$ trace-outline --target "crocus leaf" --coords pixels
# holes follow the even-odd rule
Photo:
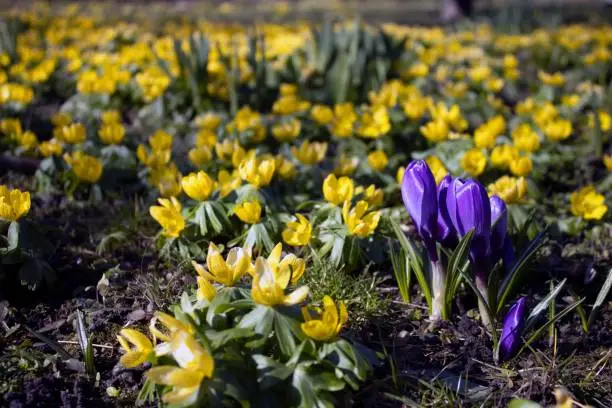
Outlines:
[[[596,315],[597,310],[599,309],[606,299],[610,290],[612,287],[612,269],[608,270],[608,275],[605,282],[602,287],[594,303],[590,314],[587,323],[587,327],[591,327],[590,326]]]
[[[474,232],[472,229],[463,237],[449,259],[446,274],[445,301],[446,305],[445,318],[448,318],[448,314],[457,289],[459,285],[458,284],[462,276],[462,270],[467,260]]]
[[[508,298],[510,298],[513,292],[517,290],[518,283],[525,272],[530,261],[535,255],[541,246],[543,245],[546,234],[546,230],[540,233],[532,240],[528,246],[522,253],[520,257],[516,262],[514,266],[503,281],[500,287],[500,294],[496,306],[496,315],[500,312]]]
[[[556,297],[559,293],[565,284],[568,279],[564,279],[543,299],[533,308],[527,318],[525,326],[525,331],[528,331],[535,323],[540,314],[546,311],[550,302],[555,300]]]
[[[430,284],[424,272],[422,257],[418,255],[418,252],[414,243],[405,235],[400,226],[394,219],[389,218],[389,220],[402,248],[408,256],[411,267],[414,272],[428,305],[429,310],[431,313],[432,303],[432,298]]]

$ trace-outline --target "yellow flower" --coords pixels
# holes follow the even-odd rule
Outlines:
[[[30,150],[36,148],[38,144],[38,139],[36,135],[31,131],[26,131],[15,136],[15,139],[18,145],[26,150]]]
[[[612,171],[612,154],[608,154],[603,156],[603,162],[605,166],[608,171]]]
[[[353,103],[348,102],[346,103],[338,104],[334,106],[334,119],[332,122],[332,127],[331,131],[333,135],[339,138],[349,138],[353,133],[353,126],[357,119],[357,115],[355,112]]]
[[[69,154],[67,153],[63,156],[66,163],[71,166],[72,170],[79,180],[88,183],[96,183],[101,177],[103,170],[102,162],[98,158],[86,154],[80,151]]]
[[[245,201],[241,203],[236,205],[233,210],[233,213],[242,221],[249,224],[255,224],[259,222],[261,218],[262,209],[261,205],[258,201],[254,200],[252,201]]]
[[[312,232],[312,225],[307,218],[300,214],[296,214],[298,221],[294,221],[288,222],[286,227],[282,233],[283,240],[288,244],[294,246],[303,246],[308,244],[310,240]]]
[[[151,102],[164,93],[165,89],[170,85],[171,79],[166,74],[162,68],[156,65],[152,65],[134,77],[136,81],[142,91],[145,102]]]
[[[7,221],[15,221],[28,213],[31,206],[31,200],[29,192],[23,192],[17,189],[10,190],[4,185],[0,185],[0,219]]]
[[[121,123],[109,123],[102,126],[99,131],[99,137],[102,143],[109,145],[114,144],[119,144],[123,141],[125,134],[125,129]]]
[[[150,155],[145,146],[141,144],[137,148],[136,153],[137,157],[142,164],[150,168],[154,169],[158,169],[165,166],[170,160],[171,156],[171,151],[169,150],[152,151]]]
[[[558,117],[559,113],[556,107],[550,102],[546,102],[541,106],[538,107],[532,115],[534,121],[540,128],[544,128],[550,122],[554,120]]]
[[[206,147],[213,148],[217,142],[217,138],[215,133],[211,130],[204,128],[197,133],[195,137],[195,147],[201,147],[205,146]]]
[[[47,141],[43,141],[38,147],[40,153],[43,157],[58,156],[63,152],[63,145],[54,138]]]
[[[7,118],[0,120],[0,131],[7,136],[12,137],[16,135],[21,134],[23,131],[21,123],[19,119]]]
[[[196,296],[199,301],[203,301],[210,302],[214,299],[216,295],[216,291],[215,287],[211,284],[209,280],[203,277],[199,276],[197,278],[198,288],[196,292]]]
[[[571,94],[567,95],[563,95],[561,99],[562,100],[562,104],[566,106],[571,108],[575,106],[579,103],[581,98],[580,95],[576,94]]]
[[[378,188],[373,184],[364,189],[361,187],[357,188],[355,191],[356,194],[363,193],[363,198],[369,205],[374,207],[381,205],[384,199],[384,194],[382,189]],[[362,190],[364,191],[357,191]]]
[[[507,176],[502,176],[496,181],[488,186],[489,193],[492,195],[496,195],[503,199],[508,204],[514,204],[521,203],[527,191],[527,183],[523,177],[518,178]]]
[[[119,123],[121,123],[121,115],[119,111],[115,110],[108,110],[101,113],[101,120],[104,125]]]
[[[166,236],[173,237],[178,237],[180,233],[185,227],[185,221],[181,213],[182,207],[178,200],[174,196],[169,199],[160,198],[158,201],[162,206],[151,206],[149,210],[150,214],[162,227]]]
[[[269,261],[262,257],[258,257],[255,263],[255,270],[252,285],[251,294],[254,302],[259,304],[268,306],[287,305],[294,305],[303,302],[309,294],[309,288],[306,286],[302,286],[293,291],[289,295],[285,295],[285,291],[291,281],[291,268],[275,268]],[[280,253],[281,248],[278,244],[275,250]]]
[[[55,138],[60,141],[65,143],[72,144],[76,144],[84,142],[86,138],[86,131],[85,126],[79,123],[75,123],[68,125],[54,129],[53,133]]]
[[[305,307],[302,308],[302,314],[305,322],[301,324],[302,331],[309,337],[317,341],[328,341],[337,337],[348,317],[346,306],[341,300],[337,307],[332,298],[326,295],[323,299],[323,311],[319,308]]]
[[[496,143],[497,134],[485,123],[477,128],[474,133],[474,143],[477,148],[485,148],[490,149],[494,147]]]
[[[380,150],[372,152],[367,156],[368,163],[373,169],[377,171],[381,171],[385,169],[388,163],[388,158],[384,151]]]
[[[391,129],[391,124],[387,109],[383,106],[376,107],[371,107],[363,113],[357,130],[358,135],[364,138],[378,138],[388,133]]]
[[[402,107],[403,111],[407,118],[413,121],[419,120],[425,113],[428,107],[427,100],[422,97],[416,96],[410,98],[404,103]]]
[[[366,214],[369,206],[366,201],[360,200],[352,210],[350,201],[345,201],[343,206],[342,213],[344,222],[347,227],[348,233],[350,235],[354,235],[361,238],[371,235],[377,227],[381,216],[381,211],[374,211]]]
[[[237,132],[243,132],[256,127],[260,124],[261,119],[260,117],[260,113],[252,110],[247,104],[237,112],[233,122],[234,122]]]
[[[195,120],[195,124],[201,129],[205,130],[214,131],[218,128],[221,123],[221,117],[214,113],[206,113],[206,114],[199,116]]]
[[[425,161],[432,172],[435,178],[436,184],[439,184],[442,179],[449,173],[443,162],[438,157],[433,155],[430,155],[425,158]],[[398,170],[397,177],[398,181],[401,185],[404,171],[402,169],[401,177]]]
[[[225,170],[220,170],[217,176],[217,180],[219,187],[219,193],[221,198],[225,197],[235,190],[241,186],[242,182],[239,172],[235,169],[231,174]]]
[[[259,159],[253,156],[251,158],[243,160],[240,164],[238,168],[241,178],[257,188],[263,187],[269,185],[275,172],[276,164],[274,159]]]
[[[609,209],[605,203],[605,197],[601,194],[597,193],[595,189],[592,185],[584,187],[577,191],[571,194],[570,203],[571,201],[571,211],[573,215],[581,217],[587,220],[598,220],[602,219]]]
[[[266,260],[276,275],[289,273],[291,277],[290,280],[291,285],[297,285],[297,284],[305,272],[306,262],[302,259],[293,254],[288,254],[281,259],[282,251],[282,243],[277,243]],[[255,278],[255,270],[251,268],[248,272]]]
[[[147,336],[136,330],[127,328],[121,330],[119,335],[117,335],[117,339],[121,346],[125,352],[120,359],[120,363],[127,368],[133,368],[138,366],[147,361],[148,358],[153,354],[154,350],[153,345]],[[131,343],[135,347],[133,348],[129,347]]]
[[[166,132],[162,130],[157,130],[149,139],[149,144],[154,151],[163,151],[168,150],[172,148],[173,140],[173,136]]]
[[[396,172],[396,179],[397,183],[401,185],[402,183],[405,171],[405,167],[403,166],[402,166],[398,168]]]
[[[226,161],[230,161],[236,146],[240,147],[238,143],[234,143],[231,139],[225,139],[221,142],[217,142],[215,145],[215,151],[218,157],[222,160]]]
[[[543,71],[538,71],[538,79],[547,85],[555,87],[563,86],[565,83],[565,78],[562,73],[558,72],[551,74],[547,73]]]
[[[149,176],[150,183],[158,189],[162,197],[174,197],[179,196],[182,190],[181,181],[181,175],[178,169],[174,163],[170,163],[168,166],[152,169],[152,170]]]
[[[450,109],[442,102],[435,105],[432,102],[429,107],[430,113],[434,122],[441,121],[445,122],[449,126],[453,128],[456,132],[461,132],[467,129],[468,123],[466,119],[464,118],[458,105],[452,105]]]
[[[353,173],[356,169],[359,163],[359,159],[356,157],[347,157],[343,153],[338,159],[337,163],[333,169],[333,173],[337,176],[347,176]]]
[[[476,177],[483,173],[486,167],[487,163],[487,157],[483,154],[481,150],[477,148],[473,148],[464,153],[461,159],[460,163],[463,170],[473,177]]]
[[[188,155],[189,160],[195,167],[200,167],[204,165],[209,162],[212,158],[212,151],[210,147],[206,146],[199,146],[201,147],[196,147],[189,150]]]
[[[515,176],[524,176],[528,175],[531,171],[533,167],[532,161],[529,156],[524,156],[520,157],[515,157],[510,163],[509,167],[511,173]]]
[[[274,138],[280,142],[287,142],[295,140],[299,136],[301,129],[301,123],[298,119],[292,118],[291,120],[281,123],[276,124],[272,129],[272,133]]]
[[[294,165],[291,161],[287,159],[283,156],[279,154],[275,158],[275,163],[276,171],[281,178],[285,180],[291,179],[295,176],[297,172]]]
[[[514,146],[519,150],[532,153],[537,151],[540,147],[540,139],[538,134],[533,130],[529,124],[525,123],[515,128],[515,129],[512,133],[512,138],[514,142]]]
[[[347,177],[343,177],[337,178],[334,174],[330,174],[325,179],[323,183],[323,193],[325,200],[335,205],[338,205],[346,201],[350,201],[352,199],[354,191],[354,185],[353,180]]]
[[[420,127],[420,132],[428,141],[433,142],[440,142],[448,139],[449,134],[450,130],[446,122],[442,120],[436,120],[426,123],[425,125]]]
[[[509,145],[498,145],[492,150],[491,155],[491,164],[495,167],[501,169],[505,169],[509,168],[511,162],[517,158],[519,154],[518,150],[515,146]]]
[[[601,131],[605,132],[609,131],[612,127],[612,118],[610,114],[601,110],[597,113],[599,121],[599,126]],[[588,126],[593,129],[596,127],[595,119],[593,113],[590,113],[588,119]]]
[[[148,379],[155,384],[159,384],[173,387],[172,391],[165,392],[162,398],[165,403],[181,405],[192,405],[197,401],[201,383],[206,378],[210,378],[213,376],[215,364],[212,357],[198,342],[192,335],[184,331],[180,331],[173,335],[170,344],[170,351],[174,359],[179,367],[173,366],[158,366],[150,369],[144,374]]]
[[[306,165],[312,165],[316,164],[320,162],[324,159],[327,149],[328,145],[324,142],[310,142],[306,140],[302,142],[299,148],[292,146],[291,149],[292,153],[297,160]]]
[[[155,312],[154,316],[151,320],[149,326],[149,330],[153,338],[154,343],[160,341],[165,344],[158,344],[155,349],[156,355],[166,355],[169,351],[166,346],[169,346],[168,342],[170,342],[173,335],[178,332],[183,331],[193,334],[194,332],[193,327],[180,321],[174,317],[164,312]],[[163,330],[160,330],[157,326],[157,322],[161,322]]]
[[[206,201],[212,193],[216,185],[215,181],[209,177],[207,173],[203,171],[199,171],[198,173],[192,173],[182,178],[181,183],[184,192],[191,198],[198,201]]]
[[[217,247],[212,241],[209,245],[206,261],[207,269],[194,261],[191,262],[198,274],[203,278],[214,281],[228,287],[234,286],[248,272],[251,267],[251,258],[244,249],[236,247],[230,250],[225,260]]]
[[[573,129],[571,121],[563,119],[557,119],[559,120],[550,121],[543,129],[544,134],[552,141],[561,141],[567,139],[571,134]]]
[[[51,121],[55,128],[56,127],[61,127],[68,126],[72,122],[72,118],[71,117],[68,113],[59,112],[51,116]]]
[[[323,105],[316,105],[312,107],[310,114],[312,118],[318,125],[323,126],[330,124],[334,118],[334,114],[331,108],[327,106]]]

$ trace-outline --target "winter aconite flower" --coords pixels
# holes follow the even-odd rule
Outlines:
[[[71,166],[73,172],[80,181],[88,183],[96,183],[101,177],[103,170],[102,162],[98,158],[86,154],[80,151],[76,151],[71,154],[66,153],[63,157],[66,163]]]
[[[259,222],[261,218],[262,207],[259,201],[254,200],[250,201],[245,201],[236,205],[233,210],[233,213],[242,221],[248,224],[255,224]]]
[[[609,209],[606,204],[604,195],[597,193],[593,185],[588,185],[571,194],[571,211],[573,215],[584,218],[586,220],[598,220],[602,219]]]
[[[341,300],[337,306],[332,298],[326,295],[323,299],[323,308],[307,307],[302,307],[302,314],[305,322],[301,324],[302,331],[309,337],[317,341],[328,341],[337,337],[348,317],[346,306]]]
[[[360,238],[366,237],[372,234],[377,227],[381,216],[381,211],[374,211],[367,213],[369,205],[366,201],[362,200],[357,202],[354,208],[351,208],[351,204],[350,201],[345,201],[342,210],[343,219],[349,235],[354,235]]]
[[[10,190],[4,185],[0,185],[0,219],[7,221],[13,221],[17,220],[25,215],[29,212],[31,205],[30,192],[23,192],[17,189]]]
[[[430,169],[434,177],[436,184],[439,184],[442,179],[449,173],[447,169],[441,159],[433,155],[425,157],[425,161]]]
[[[217,246],[212,241],[209,245],[206,261],[207,269],[192,260],[192,264],[200,276],[206,279],[211,280],[226,286],[233,286],[248,272],[251,267],[251,259],[247,252],[241,248],[233,248],[229,251],[226,259],[224,260],[222,255]]]
[[[214,360],[210,354],[204,349],[192,335],[184,331],[180,331],[173,335],[170,344],[170,351],[173,358],[179,367],[167,365],[154,367],[148,370],[145,375],[149,380],[155,384],[165,385],[173,387],[172,391],[166,392],[162,396],[163,401],[169,404],[180,404],[187,405],[195,403],[197,400],[201,383],[204,379],[212,377],[215,365]]]
[[[249,159],[241,162],[238,169],[242,179],[257,188],[267,186],[271,181],[276,169],[274,159],[260,159],[256,157],[253,157]]]
[[[122,329],[117,337],[117,339],[125,352],[120,359],[120,363],[127,368],[133,368],[138,366],[145,362],[152,354],[154,350],[153,345],[147,336],[136,330],[127,328],[129,329]],[[134,347],[130,347],[131,343]]]
[[[71,144],[78,144],[84,142],[86,139],[86,130],[85,126],[79,123],[74,123],[54,129],[53,133],[55,138],[60,141],[64,143]]]
[[[306,140],[301,144],[299,148],[292,146],[291,151],[294,157],[301,163],[305,165],[313,165],[321,162],[324,158],[327,151],[327,143],[323,142],[310,142]]]
[[[149,210],[150,214],[162,227],[166,236],[173,237],[178,237],[180,233],[185,227],[185,221],[181,213],[182,206],[174,196],[169,199],[163,198],[157,199],[161,206],[152,206]]]
[[[502,176],[496,181],[488,186],[488,191],[492,194],[498,195],[505,202],[509,204],[516,204],[522,202],[527,191],[527,183],[523,177],[518,178],[507,176]]]
[[[353,180],[347,177],[343,177],[337,178],[334,174],[330,174],[325,179],[323,183],[323,193],[325,200],[335,205],[338,205],[352,199],[354,191],[354,185]]]
[[[216,182],[211,178],[210,178],[206,172],[202,171],[196,173],[191,173],[181,179],[181,184],[184,192],[191,198],[198,201],[206,201],[210,196],[216,186]]]
[[[255,264],[255,268],[252,285],[251,293],[254,302],[259,304],[268,306],[285,305],[292,305],[300,303],[305,300],[309,293],[309,288],[306,286],[299,287],[288,295],[284,294],[286,289],[290,283],[296,283],[292,276],[292,268],[278,266],[262,257],[258,257]],[[281,247],[277,246],[274,250],[280,255]]]
[[[483,173],[486,167],[487,163],[487,157],[483,154],[481,150],[477,148],[473,148],[464,153],[461,159],[460,163],[463,170],[473,177],[477,177]]]
[[[98,134],[101,142],[108,145],[114,145],[119,144],[122,142],[125,135],[125,130],[122,124],[118,123],[110,123],[102,126],[99,131]]]
[[[383,150],[378,150],[370,153],[367,158],[368,163],[373,169],[377,171],[381,171],[385,169],[388,163],[388,157]]]
[[[287,227],[283,230],[282,235],[284,241],[288,244],[294,246],[303,246],[308,244],[310,240],[312,232],[312,225],[308,219],[301,214],[296,214],[298,221],[292,221],[287,223]]]

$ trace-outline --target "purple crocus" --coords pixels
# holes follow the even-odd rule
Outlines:
[[[448,210],[445,204],[447,195],[448,189],[453,180],[450,175],[446,175],[440,182],[438,186],[438,197],[439,209],[437,222],[438,226],[437,233],[437,240],[444,246],[448,248],[452,248],[456,246],[457,242],[457,233],[453,225],[449,215]]]
[[[527,297],[521,297],[508,311],[504,319],[499,346],[499,357],[500,361],[505,361],[511,357],[522,342],[522,331],[525,323],[527,310],[526,305]]]
[[[437,261],[436,239],[437,235],[438,219],[438,194],[434,176],[425,161],[421,160],[415,160],[410,163],[406,169],[402,181],[401,190],[403,202],[427,248],[432,261]]]
[[[507,210],[505,202],[499,197],[495,195],[490,197],[491,219],[492,224],[491,227],[491,239],[492,263],[495,263],[500,256],[507,236]]]
[[[470,250],[470,256],[473,262],[483,268],[487,268],[491,251],[491,209],[488,196],[484,187],[476,181],[472,180],[464,180],[459,177],[453,180],[448,188],[446,199],[446,205],[449,217],[460,238],[464,236],[471,230],[475,230]]]

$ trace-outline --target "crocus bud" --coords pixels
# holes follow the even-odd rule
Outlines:
[[[470,230],[474,230],[470,252],[470,256],[473,262],[482,265],[486,265],[491,251],[491,210],[488,196],[484,187],[479,183],[473,180],[464,181],[458,177],[451,182],[447,192],[446,202],[448,214],[451,221],[459,236],[463,238]]]
[[[527,297],[522,297],[509,309],[504,319],[499,347],[499,357],[500,361],[505,361],[511,357],[521,343],[522,330],[525,322],[526,314],[526,305]]]
[[[457,233],[449,216],[447,208],[445,204],[446,202],[447,192],[453,178],[449,175],[446,175],[440,182],[438,186],[438,197],[439,209],[437,222],[438,226],[437,231],[437,240],[449,249],[457,245]]]
[[[499,258],[507,235],[507,210],[505,202],[499,197],[494,195],[490,197],[491,221],[491,248],[493,256],[492,263],[496,262]]]
[[[424,241],[430,256],[433,261],[437,260],[436,243],[435,244],[437,226],[438,210],[438,205],[437,198],[438,194],[434,176],[424,160],[414,160],[406,168],[402,182],[401,191],[404,204],[413,221],[418,232]]]

